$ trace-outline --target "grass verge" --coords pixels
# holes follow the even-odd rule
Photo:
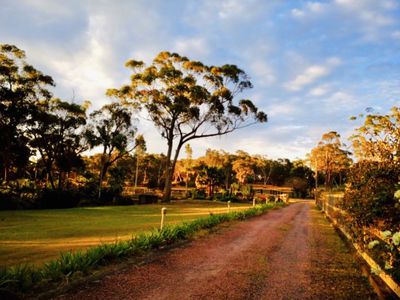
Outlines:
[[[207,217],[200,218],[193,221],[184,223],[179,225],[167,226],[162,230],[155,229],[149,233],[140,234],[129,240],[123,241],[119,241],[109,244],[103,244],[84,251],[62,253],[59,258],[46,263],[40,267],[36,267],[32,265],[22,265],[0,269],[0,292],[20,294],[27,293],[33,293],[44,289],[45,287],[62,282],[66,282],[83,276],[89,274],[97,268],[122,259],[136,255],[139,255],[162,246],[169,245],[180,240],[184,240],[193,236],[196,232],[206,229],[210,229],[222,223],[237,220],[244,220],[250,217],[259,215],[273,208],[283,206],[283,204],[267,204],[239,211],[223,214],[211,214]]]

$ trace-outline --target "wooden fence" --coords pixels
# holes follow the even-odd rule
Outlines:
[[[316,204],[328,217],[332,222],[346,237],[353,245],[358,253],[372,269],[379,270],[378,275],[396,295],[400,298],[400,285],[390,276],[384,270],[365,250],[367,245],[355,242],[350,233],[348,221],[348,215],[346,211],[342,210],[339,206],[343,198],[343,193],[339,193],[319,192],[316,197]],[[374,237],[384,243],[387,243],[387,240],[383,238],[381,231],[374,228],[369,228],[367,234]]]

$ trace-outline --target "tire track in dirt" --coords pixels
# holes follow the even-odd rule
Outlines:
[[[374,294],[354,264],[352,255],[345,248],[341,249],[340,259],[350,261],[348,265],[339,261],[344,277],[330,275],[324,273],[324,282],[320,283],[317,272],[325,272],[323,266],[332,262],[332,257],[337,249],[330,249],[324,236],[326,230],[333,233],[333,237],[343,244],[330,226],[321,227],[321,216],[311,208],[313,204],[308,202],[299,202],[282,209],[276,210],[244,222],[238,222],[223,228],[212,234],[194,241],[180,248],[173,249],[157,257],[151,262],[130,267],[125,270],[107,276],[98,282],[90,283],[80,289],[58,297],[57,299],[262,299],[321,299],[322,294],[326,298],[346,299],[343,289],[350,295],[354,295],[352,288],[362,290],[357,292],[361,299],[373,298]],[[343,280],[350,281],[351,284],[344,284]],[[333,285],[335,289],[326,290]]]

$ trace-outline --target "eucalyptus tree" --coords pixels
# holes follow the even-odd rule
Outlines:
[[[254,180],[255,175],[256,161],[254,158],[244,151],[238,150],[236,153],[236,158],[233,162],[233,170],[236,174],[236,178],[240,184],[244,184],[248,183],[249,179],[253,178]]]
[[[196,186],[206,186],[207,188],[207,194],[210,198],[214,195],[215,187],[223,183],[224,179],[224,175],[223,170],[214,166],[210,166],[202,162],[197,166],[196,167],[197,175],[195,181],[196,182]]]
[[[252,158],[254,158],[256,169],[256,174],[262,181],[265,186],[268,183],[272,173],[273,168],[272,165],[272,161],[268,159],[265,155],[256,155]]]
[[[125,65],[133,70],[130,84],[123,86],[119,89],[110,89],[107,94],[120,99],[122,103],[144,108],[147,112],[150,119],[159,130],[162,137],[166,139],[167,147],[166,176],[163,201],[170,201],[172,175],[180,152],[185,143],[195,139],[224,135],[246,126],[259,122],[267,122],[267,115],[258,109],[250,100],[245,99],[235,102],[235,98],[243,91],[253,86],[245,72],[234,65],[208,66],[199,61],[189,60],[188,58],[175,53],[161,52],[148,67],[142,61],[130,60]]]
[[[325,187],[331,187],[333,183],[333,176],[336,174],[340,175],[343,171],[345,169],[350,166],[351,160],[349,156],[351,154],[347,150],[343,149],[343,144],[341,143],[340,136],[336,131],[332,131],[327,133],[323,134],[321,141],[318,143],[317,147],[313,148],[311,152],[308,157],[312,167],[316,174],[315,178],[316,182],[316,187],[318,187],[318,173],[320,172],[324,174],[325,178]]]
[[[400,107],[395,106],[391,108],[389,113],[383,115],[379,114],[369,114],[365,117],[361,115],[360,117],[364,117],[364,124],[355,130],[355,134],[351,138],[355,151],[355,155],[361,160],[366,160],[399,164],[400,160]]]
[[[128,154],[145,141],[142,137],[135,140],[136,129],[133,125],[133,119],[131,113],[128,108],[124,107],[118,103],[111,103],[113,104],[108,104],[90,114],[90,119],[88,127],[84,134],[88,145],[92,148],[99,146],[102,147],[100,162],[100,166],[98,186],[98,199],[101,199],[102,186],[108,170],[115,162]]]
[[[35,110],[35,103],[39,100],[49,100],[52,96],[48,88],[54,85],[53,79],[39,71],[25,61],[25,52],[13,45],[5,44],[0,44],[0,164],[4,181],[8,180],[9,171],[14,167],[25,167],[28,163],[31,152],[28,145],[29,139],[26,134],[27,125],[32,118],[32,111]]]
[[[78,168],[83,167],[83,161],[80,154],[88,149],[82,139],[83,127],[86,123],[86,110],[89,104],[87,102],[82,105],[66,102],[59,99],[52,99],[37,102],[35,111],[32,113],[33,117],[27,130],[30,140],[30,146],[39,153],[45,168],[46,173],[51,185],[52,189],[61,189],[70,171],[74,168]],[[56,187],[55,171],[59,173]]]

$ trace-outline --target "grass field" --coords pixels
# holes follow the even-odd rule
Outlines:
[[[145,232],[159,226],[160,220],[160,211],[162,207],[167,207],[166,224],[175,224],[191,220],[214,213],[220,213],[227,212],[226,203],[206,201],[186,201],[164,205],[157,204],[153,205],[118,206],[102,207],[93,207],[53,210],[5,211],[0,211],[0,266],[9,266],[26,263],[39,264],[56,257],[62,252],[81,249],[100,244],[130,238],[140,232]],[[248,208],[249,204],[231,204],[231,210],[239,210]]]

